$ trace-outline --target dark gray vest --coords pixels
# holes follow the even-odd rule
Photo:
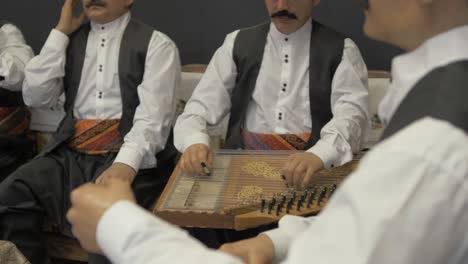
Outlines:
[[[426,75],[423,79],[419,81],[402,102],[383,133],[382,140],[388,138],[413,122],[424,117],[431,117],[447,121],[456,126],[462,129],[468,133],[468,61],[463,61],[454,63],[447,66],[438,68]]]
[[[21,92],[13,92],[8,90],[1,87],[0,88],[0,107],[9,107],[24,106],[24,104]],[[0,22],[0,28],[4,26],[4,25],[9,23],[8,22],[3,20],[1,21]]]
[[[137,89],[142,82],[145,69],[145,64],[148,47],[152,37],[154,29],[132,18],[123,35],[120,50],[118,67],[119,71],[120,85],[122,101],[122,115],[119,129],[122,136],[124,136],[129,132],[133,125],[133,120],[137,106],[140,104]],[[57,131],[40,156],[45,155],[70,138],[74,133],[74,119],[73,110],[77,92],[80,84],[81,77],[85,56],[88,37],[90,29],[90,24],[85,24],[70,36],[70,43],[67,50],[67,58],[65,68],[64,87],[66,98],[65,107],[66,115],[60,124]]]
[[[309,74],[310,78],[310,101],[312,124],[313,128],[311,137],[306,146],[307,149],[314,145],[320,138],[320,133],[324,125],[330,121],[333,117],[331,109],[331,86],[334,74],[338,66],[342,59],[345,37],[329,28],[313,20],[313,28],[311,33]],[[242,148],[243,144],[241,134],[245,121],[249,103],[254,91],[264,55],[264,51],[270,27],[270,23],[266,23],[242,30],[237,35],[234,46],[233,56],[238,72],[236,84],[231,97],[232,106],[225,146],[225,148],[232,149]]]

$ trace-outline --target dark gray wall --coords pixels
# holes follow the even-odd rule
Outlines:
[[[170,36],[179,47],[183,64],[194,63],[208,63],[215,49],[221,45],[226,34],[238,28],[250,26],[268,19],[263,0],[137,0],[133,12],[135,16]],[[400,52],[398,49],[371,40],[365,37],[362,31],[363,13],[355,6],[351,0],[323,0],[315,13],[317,20],[331,26],[354,39],[360,48],[363,54],[369,69],[389,69],[391,58]],[[13,22],[21,28],[28,41],[32,46],[38,53],[51,28],[55,26],[58,20],[63,0],[1,0],[0,17]]]

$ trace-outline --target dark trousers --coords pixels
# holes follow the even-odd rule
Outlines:
[[[70,192],[84,183],[93,182],[106,169],[113,163],[116,154],[98,155],[87,155],[74,152],[62,145],[47,156],[34,159],[21,167],[0,184],[0,240],[12,241],[33,264],[40,264],[51,263],[47,255],[46,240],[43,230],[44,226],[54,225],[65,235],[71,236],[71,227],[66,218],[66,214],[70,206]],[[163,189],[167,181],[167,175],[160,175],[156,169],[139,171],[132,186],[139,204],[144,207],[149,208]],[[106,259],[95,256],[90,256],[90,263],[104,263]]]
[[[7,177],[22,165],[31,159],[34,155],[33,142],[24,136],[18,137],[0,135],[0,183]]]
[[[0,149],[0,183],[16,170],[22,165],[26,163],[30,158],[31,157],[20,155],[22,156],[12,156],[11,154],[3,152],[2,153]],[[4,160],[8,160],[7,162],[3,162]],[[15,159],[13,160],[10,159]]]
[[[238,231],[227,229],[200,228],[183,228],[188,231],[191,236],[197,239],[201,242],[206,246],[213,249],[217,249],[221,246],[226,243],[231,243],[255,237],[261,233],[279,227],[276,223],[258,227],[240,231]]]

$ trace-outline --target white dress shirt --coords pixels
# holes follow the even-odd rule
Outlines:
[[[283,34],[271,23],[262,63],[254,92],[248,107],[245,128],[254,133],[282,134],[310,132],[313,127],[310,110],[309,91],[309,59],[312,24],[310,21],[297,31],[288,35]],[[353,153],[359,151],[366,140],[369,124],[367,70],[358,48],[352,40],[346,39],[344,45],[343,58],[336,71],[332,83],[331,106],[334,117],[321,131],[321,139],[309,151],[320,157],[327,168],[344,164],[352,159]],[[207,133],[207,125],[217,125],[231,110],[231,94],[235,86],[237,70],[233,57],[233,46],[239,30],[227,35],[224,43],[216,52],[199,84],[196,88],[183,113],[178,119],[175,128],[175,146],[182,152],[191,145],[199,143],[209,145],[209,137]]]
[[[20,30],[12,24],[5,24],[0,29],[0,76],[2,76],[6,79],[0,82],[0,87],[13,91],[21,91],[22,85],[24,78],[24,69],[29,60],[34,56],[32,49],[27,45]]]
[[[156,161],[155,154],[164,148],[170,131],[172,117],[175,106],[175,89],[180,83],[180,61],[178,51],[174,43],[165,35],[155,30],[149,45],[145,66],[145,71],[143,81],[138,88],[140,105],[137,107],[131,131],[125,136],[124,143],[115,161],[129,165],[136,170],[155,167]],[[74,114],[76,119],[120,119],[122,114],[122,104],[118,66],[120,46],[124,32],[130,20],[130,12],[118,19],[103,25],[91,23],[91,30],[89,34],[81,79],[74,107]],[[63,91],[63,79],[65,72],[66,49],[69,43],[69,37],[54,29],[47,40],[39,56],[35,57],[27,66],[23,97],[27,105],[34,107],[54,107]]]
[[[267,233],[274,241],[277,262],[296,264],[302,263],[359,264],[379,263],[422,264],[440,263],[459,264],[468,262],[468,225],[468,161],[468,135],[447,122],[426,118],[411,125],[377,146],[364,158],[357,171],[350,176],[337,191],[319,218],[307,218],[287,216],[281,220],[279,229]],[[120,201],[105,212],[97,227],[97,243],[114,264],[127,263],[139,264],[162,263],[211,263],[226,264],[243,262],[234,257],[208,249],[184,231],[157,218],[130,202]]]
[[[386,95],[381,102],[379,109],[379,115],[384,124],[388,124],[401,103],[414,86],[426,75],[434,69],[445,66],[449,64],[464,60],[468,60],[468,26],[462,26],[438,35],[426,41],[419,47],[413,51],[397,57],[393,60],[392,67],[392,82]]]

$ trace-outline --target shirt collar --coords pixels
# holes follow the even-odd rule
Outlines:
[[[462,26],[440,34],[426,41],[414,51],[401,55],[395,58],[392,63],[392,82],[387,93],[381,102],[379,108],[379,115],[384,123],[388,123],[391,119],[401,103],[407,95],[421,79],[435,69],[459,61],[468,59],[468,25]]]
[[[310,18],[303,26],[296,31],[292,33],[288,34],[284,34],[279,31],[276,27],[273,22],[271,22],[270,27],[270,34],[274,40],[281,40],[281,41],[287,38],[287,39],[293,41],[291,42],[295,42],[295,40],[300,40],[305,36],[310,36],[312,28],[312,19]]]
[[[131,16],[130,12],[126,13],[120,17],[108,23],[104,24],[100,24],[92,22],[91,21],[91,25],[92,31],[96,32],[100,34],[111,34],[115,32],[117,32],[124,29],[128,23],[131,17]]]
[[[431,71],[437,68],[442,67],[455,62],[468,59],[468,25],[459,27],[438,35],[428,40],[415,50],[409,53],[396,57],[392,63],[392,76],[395,83],[402,85],[411,89],[417,82]]]

